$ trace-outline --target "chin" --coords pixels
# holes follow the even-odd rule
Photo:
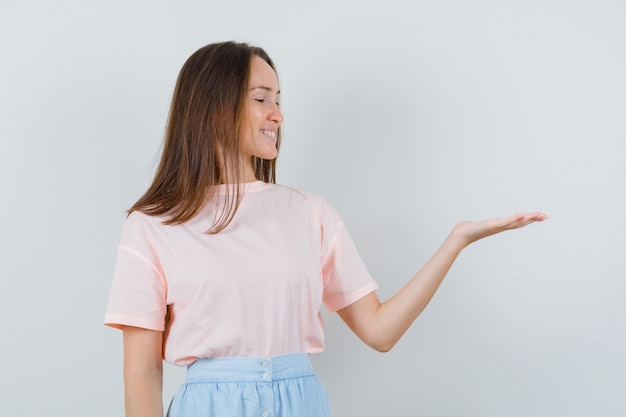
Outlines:
[[[254,155],[258,158],[266,160],[273,160],[277,158],[277,153],[275,150],[274,152],[260,153],[258,155]]]

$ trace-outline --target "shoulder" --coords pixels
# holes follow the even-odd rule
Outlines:
[[[132,211],[127,217],[124,223],[124,228],[143,227],[154,227],[162,223],[167,219],[163,216],[156,216],[147,214],[141,211]]]
[[[315,192],[309,190],[290,187],[282,185],[273,185],[276,189],[276,191],[282,193],[290,198],[291,201],[298,201],[303,204],[311,215],[322,225],[341,225],[343,222],[340,216],[331,204],[323,197]]]
[[[123,224],[121,236],[123,241],[129,242],[137,239],[141,239],[143,240],[155,234],[160,229],[167,227],[163,223],[166,219],[166,217],[149,215],[140,211],[132,211],[127,217]]]
[[[272,184],[270,188],[274,193],[280,194],[287,198],[295,200],[299,200],[303,202],[312,207],[325,208],[332,208],[328,202],[324,198],[318,194],[312,191],[304,189],[296,188],[284,185]]]

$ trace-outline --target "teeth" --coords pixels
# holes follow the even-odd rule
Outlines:
[[[261,130],[261,134],[262,133],[269,136],[274,137],[276,137],[276,132],[274,131],[265,130]]]

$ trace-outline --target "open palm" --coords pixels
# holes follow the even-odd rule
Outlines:
[[[468,221],[461,222],[454,228],[453,233],[464,240],[465,244],[468,245],[478,240],[505,231],[524,227],[535,222],[540,222],[549,217],[545,214],[540,212],[534,212],[530,213],[522,213],[502,218],[497,218],[474,222]]]

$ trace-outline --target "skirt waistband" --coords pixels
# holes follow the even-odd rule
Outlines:
[[[247,357],[198,359],[188,366],[185,383],[206,383],[235,382],[271,382],[276,380],[315,375],[311,363],[309,355],[305,353],[297,353],[276,356],[268,358],[251,358]]]

